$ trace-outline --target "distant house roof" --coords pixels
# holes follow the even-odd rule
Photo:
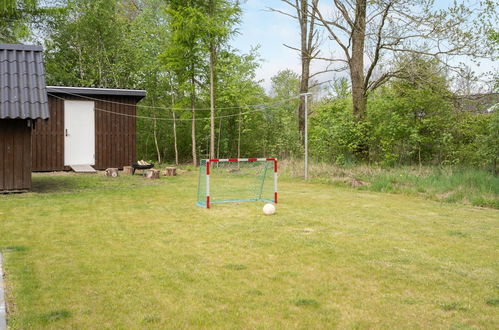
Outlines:
[[[39,46],[8,44],[0,44],[0,119],[14,119],[18,118],[23,119],[49,119],[49,114],[45,80],[45,74],[43,62],[43,48]]]
[[[125,96],[130,96],[140,98],[146,97],[146,90],[122,89],[100,88],[78,87],[73,87],[51,86],[47,86],[47,92],[55,94],[80,95],[102,95]]]
[[[462,95],[454,95],[454,104],[457,110],[464,111],[479,113],[489,113],[493,111],[498,107],[499,101],[499,93],[486,93],[482,94]]]
[[[488,108],[486,111],[489,113],[499,110],[499,102],[495,104]]]

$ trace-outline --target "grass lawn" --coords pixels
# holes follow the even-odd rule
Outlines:
[[[499,328],[499,211],[456,204],[441,203],[410,196],[355,190],[331,185],[281,179],[279,213],[270,217],[262,216],[261,203],[215,205],[210,211],[196,206],[197,172],[186,173],[152,182],[137,176],[114,179],[94,175],[34,176],[34,193],[0,196],[0,244],[4,257],[9,308],[8,325],[13,328],[106,328],[113,329],[210,327],[215,328],[456,328]]]

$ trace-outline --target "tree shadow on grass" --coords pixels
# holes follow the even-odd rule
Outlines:
[[[132,189],[139,186],[154,185],[158,185],[166,183],[167,179],[159,180],[154,180],[146,179],[140,176],[120,176],[117,178],[111,178],[97,174],[63,174],[59,175],[41,175],[33,176],[31,192],[40,194],[51,193],[68,193],[87,190],[110,189]]]
[[[31,191],[35,193],[46,193],[69,192],[74,191],[78,189],[78,186],[76,182],[74,182],[74,178],[68,177],[36,177],[38,178],[33,178]]]

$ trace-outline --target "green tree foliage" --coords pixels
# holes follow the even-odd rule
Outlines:
[[[335,163],[339,165],[355,162],[355,151],[363,144],[364,138],[363,132],[365,123],[357,121],[352,112],[352,104],[350,95],[341,95],[331,100],[327,100],[315,107],[313,115],[310,120],[310,131],[309,136],[311,153],[317,160]]]
[[[234,25],[239,23],[241,11],[239,5],[239,1],[223,0],[208,0],[206,3],[206,24],[205,29],[206,33],[204,36],[205,42],[208,49],[209,59],[209,73],[210,107],[210,158],[215,157],[215,105],[217,82],[217,64],[219,54],[223,47],[227,45],[230,36],[234,34]]]
[[[259,66],[259,58],[256,48],[248,54],[240,54],[230,48],[219,53],[216,69],[217,73],[217,88],[216,93],[217,105],[220,109],[216,111],[215,129],[216,139],[216,157],[251,157],[256,154],[262,154],[261,143],[253,143],[259,140],[258,134],[262,134],[259,124],[263,126],[263,117],[261,112],[254,108],[248,106],[264,102],[267,98],[263,89],[256,81],[256,70]],[[205,92],[203,96],[207,99],[209,95]],[[241,107],[237,109],[233,107]]]
[[[488,38],[496,52],[496,54],[499,52],[499,32],[498,30],[490,29],[488,32]],[[494,89],[499,92],[499,70],[496,69],[494,76]],[[498,59],[497,55],[495,58],[496,60]]]
[[[198,83],[203,79],[199,77],[205,73],[204,57],[205,53],[201,42],[204,31],[204,17],[196,1],[189,1],[188,5],[181,1],[168,1],[168,5],[166,11],[169,17],[168,20],[170,36],[161,57],[163,63],[167,69],[174,72],[179,82],[188,86],[187,89],[191,89],[196,86],[191,84],[193,79]]]
[[[492,171],[495,175],[499,175],[499,111],[496,106],[495,112],[494,110],[489,116],[488,124],[486,128],[485,134],[482,135],[477,139],[479,143],[479,155],[485,164],[490,167]]]
[[[369,123],[372,128],[370,132],[370,159],[387,164],[414,162],[433,162],[440,163],[448,158],[446,152],[453,137],[449,133],[449,127],[453,124],[450,119],[454,117],[450,100],[451,94],[448,89],[446,80],[436,60],[412,55],[401,58],[398,64],[400,74],[387,87],[371,97],[368,110]]]
[[[199,151],[197,143],[196,112],[198,88],[202,87],[203,74],[205,71],[205,66],[203,60],[205,54],[205,50],[202,45],[202,38],[205,31],[203,27],[205,22],[205,17],[201,9],[202,1],[188,1],[187,3],[175,0],[169,0],[167,6],[167,10],[170,34],[169,43],[161,57],[166,68],[174,73],[178,83],[177,85],[186,91],[189,96],[192,111],[191,120],[191,147],[192,161],[196,166]]]
[[[0,6],[0,42],[7,43],[13,43],[17,42],[21,39],[23,39],[29,35],[29,31],[26,23],[26,14],[28,13],[37,11],[37,1],[31,0],[20,1],[14,0],[5,0]]]
[[[298,74],[290,70],[282,70],[271,78],[271,89],[270,94],[274,104],[266,113],[266,138],[269,150],[275,155],[281,158],[298,157],[302,157],[303,153],[298,122],[298,109],[300,100],[296,97],[299,93],[300,89],[300,78]]]
[[[356,150],[367,141],[369,152],[369,161],[387,166],[406,164],[441,164],[487,166],[497,169],[498,148],[497,119],[496,113],[488,114],[456,110],[453,103],[453,97],[448,87],[447,77],[437,61],[420,56],[411,55],[399,58],[397,65],[397,78],[370,95],[366,121],[360,124],[352,115],[350,96],[346,93],[345,82],[341,80],[333,86],[334,94],[332,98],[317,105],[310,121],[311,152],[319,160],[342,164],[359,161]]]
[[[273,78],[268,96],[255,77],[260,61],[257,48],[245,55],[229,46],[230,37],[234,34],[241,15],[238,1],[224,0],[65,0],[60,2],[65,9],[50,13],[53,19],[43,20],[46,50],[46,67],[48,83],[55,85],[146,89],[147,97],[139,103],[138,114],[147,118],[137,118],[137,153],[139,158],[167,162],[187,162],[211,156],[224,157],[276,156],[280,158],[299,158],[303,155],[298,124],[300,77],[291,70],[280,71]],[[319,160],[341,164],[367,161],[388,166],[403,164],[447,164],[489,167],[497,172],[499,129],[498,109],[488,113],[457,111],[448,83],[448,74],[435,58],[410,52],[395,58],[393,66],[373,73],[373,78],[380,79],[388,72],[391,78],[368,93],[365,117],[360,122],[354,114],[349,78],[338,78],[331,87],[330,95],[309,107],[309,148],[311,156]],[[32,21],[41,16],[40,2],[33,0],[6,1],[13,11],[1,13],[0,32],[3,41],[14,42],[34,34]],[[497,33],[491,27],[487,32],[491,44],[497,46]]]
[[[242,14],[239,1],[227,0],[208,0],[204,1],[199,1],[199,8],[204,16],[203,20],[198,22],[204,32],[201,36],[209,52],[212,46],[213,50],[217,53],[225,47],[232,36],[237,32],[236,25],[240,23],[241,15]]]
[[[34,28],[40,29],[46,25],[46,23],[50,21],[51,17],[57,14],[61,9],[54,7],[47,7],[41,6],[41,0],[2,0],[0,3],[0,43],[16,43],[29,40],[32,36]]]
[[[166,15],[164,11],[164,5],[162,0],[150,0],[142,2],[142,6],[138,8],[130,4],[123,8],[122,14],[126,14],[131,20],[129,31],[129,42],[136,45],[133,50],[140,59],[135,72],[137,87],[147,90],[147,97],[139,104],[138,113],[142,116],[156,118],[171,118],[171,112],[160,107],[172,107],[172,93],[173,87],[172,74],[164,72],[159,56],[163,51],[169,37],[169,33],[166,27]],[[146,158],[161,160],[164,154],[171,151],[172,140],[171,123],[163,120],[152,120],[138,119],[137,124],[137,130],[142,133],[137,135],[137,144],[142,148],[156,150],[155,157],[150,156]]]
[[[130,36],[133,16],[129,15],[129,2],[124,0],[97,0],[93,1],[79,0],[68,0],[67,8],[52,25],[50,36],[46,43],[46,63],[47,79],[49,84],[57,85],[122,88],[126,87],[131,88],[138,85],[138,78],[136,74],[142,59],[140,48]]]

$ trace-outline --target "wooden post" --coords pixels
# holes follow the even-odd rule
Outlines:
[[[115,178],[119,176],[118,169],[119,168],[109,168],[105,170],[105,174],[106,176]]]
[[[167,167],[164,172],[163,171],[164,176],[175,176],[177,175],[176,171],[176,167]]]
[[[146,171],[146,178],[153,179],[159,179],[160,177],[160,172],[159,170],[151,169]]]
[[[131,166],[124,166],[123,169],[123,173],[126,174],[134,174],[133,167]]]

